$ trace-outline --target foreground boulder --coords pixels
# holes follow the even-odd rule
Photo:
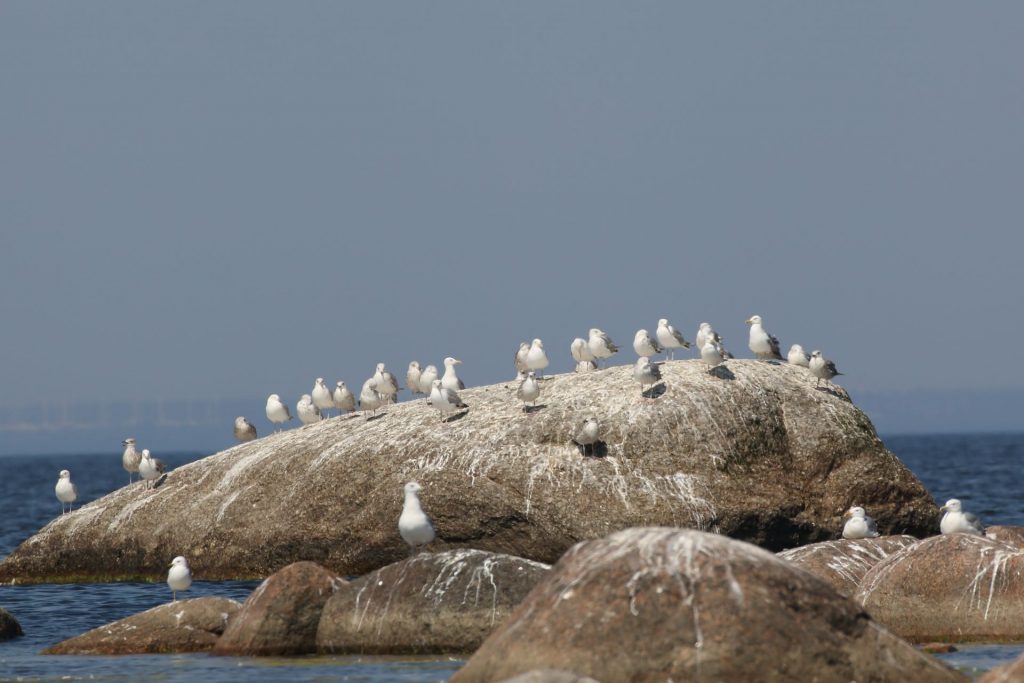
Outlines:
[[[979,536],[954,534],[932,537],[918,542],[880,562],[865,575],[854,598],[892,632],[912,642],[1024,641],[1024,552],[1013,546]]]
[[[977,679],[977,683],[1024,683],[1024,656],[1022,656],[1010,663],[991,670]]]
[[[778,553],[779,557],[823,579],[844,596],[853,596],[862,578],[870,569],[887,557],[918,541],[913,536],[902,535],[852,540],[842,539],[812,544]]]
[[[241,607],[237,601],[218,597],[201,597],[168,603],[91,630],[83,634],[64,641],[44,650],[43,654],[60,655],[111,655],[197,652],[210,650]]]
[[[851,600],[838,595],[827,583],[754,546],[712,534],[665,528],[641,528],[618,532],[604,539],[582,543],[571,549],[504,623],[451,679],[452,683],[495,682],[534,669],[553,668],[591,676],[605,682],[725,681],[816,681],[820,683],[932,681],[966,681],[964,677],[889,633]]]
[[[586,676],[580,676],[576,674],[562,670],[544,669],[530,671],[505,680],[501,683],[599,683],[599,681]]]
[[[312,562],[299,562],[287,566],[264,581],[247,599],[238,615],[232,620],[212,653],[222,655],[275,656],[308,654],[315,652],[317,628],[324,605],[344,581],[332,572]]]
[[[435,522],[439,540],[429,550],[470,547],[551,563],[576,542],[632,526],[654,524],[712,530],[777,550],[836,537],[842,528],[842,514],[854,501],[869,508],[883,532],[921,535],[937,527],[937,507],[919,481],[885,448],[868,419],[840,389],[816,389],[814,377],[801,367],[746,360],[731,360],[713,376],[700,361],[680,360],[662,365],[663,382],[653,390],[656,400],[642,401],[630,366],[546,378],[537,409],[523,412],[514,383],[481,387],[460,392],[469,409],[442,422],[424,399],[397,404],[369,419],[360,415],[337,417],[270,435],[176,469],[157,488],[125,487],[54,520],[0,563],[0,581],[32,582],[164,578],[168,547],[187,557],[194,574],[208,580],[265,577],[296,559],[314,561],[342,575],[361,575],[409,556],[396,528],[406,481],[419,480],[423,505]],[[599,418],[601,442],[585,457],[571,439],[590,415]]]
[[[421,553],[415,557],[380,569],[347,584],[329,599],[322,613],[317,636],[319,652],[346,654],[455,654],[473,652],[549,570],[550,566],[515,557],[476,550],[457,550],[436,554]]]
[[[22,629],[18,621],[8,612],[0,607],[0,642],[12,639],[23,635]]]

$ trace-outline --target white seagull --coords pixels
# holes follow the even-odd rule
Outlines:
[[[710,323],[705,322],[701,322],[695,336],[695,345],[698,350],[703,349],[704,346],[709,338],[714,338],[716,334]]]
[[[302,423],[306,425],[313,424],[322,420],[320,410],[315,404],[309,394],[303,394],[300,398],[296,406],[297,411],[297,415]]]
[[[641,386],[641,395],[643,396],[646,391],[646,387],[656,385],[662,378],[660,370],[658,365],[652,363],[648,357],[642,356],[637,361],[633,369],[633,377]]]
[[[383,401],[381,396],[376,389],[376,384],[375,379],[371,377],[363,383],[359,397],[359,406],[362,411],[369,411],[374,414],[378,408],[382,405]]]
[[[530,371],[517,389],[517,396],[523,403],[523,411],[527,410],[526,404],[531,403],[534,407],[540,395],[540,384],[536,379],[535,372]]]
[[[598,420],[594,417],[588,417],[577,432],[573,439],[575,443],[582,447],[584,456],[586,454],[589,446],[591,453],[593,453],[594,447],[599,441],[599,434],[600,426]]]
[[[454,365],[462,364],[462,361],[451,357],[444,358],[445,371],[441,379],[442,387],[455,391],[461,390],[465,389],[465,385],[457,375]]]
[[[428,365],[421,371],[420,382],[420,388],[422,394],[430,394],[434,381],[439,377],[437,368],[433,365]]]
[[[404,504],[398,523],[399,532],[402,538],[410,547],[412,556],[416,554],[418,547],[431,543],[435,538],[435,532],[430,519],[423,510],[418,495],[422,488],[417,482],[408,482],[404,487]]]
[[[957,499],[950,499],[939,509],[945,513],[940,522],[940,530],[942,534],[963,533],[974,535],[984,535],[984,527],[979,518],[972,513],[962,511],[961,502]]]
[[[121,442],[125,448],[122,455],[122,464],[124,468],[129,474],[129,484],[132,484],[132,474],[139,472],[139,464],[141,460],[141,454],[136,448],[136,439],[130,437]]]
[[[690,348],[690,343],[686,341],[682,334],[671,325],[669,323],[667,319],[662,318],[658,320],[658,325],[655,335],[658,341],[665,349],[669,351],[670,359],[674,359],[674,349],[679,348]]]
[[[595,360],[599,360],[611,357],[614,353],[618,352],[619,347],[615,345],[609,336],[598,328],[589,329],[588,347]]]
[[[280,399],[279,394],[272,394],[267,398],[266,410],[266,414],[269,420],[276,425],[286,422],[293,419],[288,408]]]
[[[575,361],[575,372],[579,373],[592,371],[596,369],[595,357],[590,351],[587,340],[578,337],[573,340],[570,346],[571,354]]]
[[[407,370],[406,381],[407,387],[413,396],[414,397],[418,394],[424,393],[421,388],[420,384],[421,370],[419,362],[414,360],[410,362]]]
[[[151,457],[149,449],[143,449],[139,469],[142,479],[146,481],[146,489],[153,488],[155,482],[165,471],[165,465],[161,460]]]
[[[660,353],[664,350],[655,338],[651,337],[646,329],[641,329],[636,332],[633,342],[633,347],[638,356],[643,357],[649,357]]]
[[[543,347],[543,343],[541,339],[533,339],[532,343],[527,353],[526,362],[527,368],[532,371],[540,371],[549,366],[549,360]]]
[[[380,395],[382,401],[386,404],[394,403],[399,389],[397,380],[392,373],[386,370],[385,364],[382,362],[376,365],[376,370],[373,378],[375,382],[375,388]]]
[[[874,519],[866,515],[864,508],[859,506],[852,506],[843,516],[850,518],[846,522],[843,529],[842,537],[846,539],[858,539],[879,537],[876,524]]]
[[[355,409],[355,397],[347,387],[343,381],[337,381],[335,389],[333,393],[332,400],[335,407],[339,410],[339,415],[341,412],[352,413]]]
[[[527,371],[528,373],[527,357],[531,347],[529,343],[525,342],[521,342],[519,347],[514,357],[514,364],[517,375],[517,379],[521,380],[525,378]]]
[[[715,367],[723,363],[725,359],[725,353],[720,343],[720,339],[717,334],[712,331],[711,336],[707,337],[701,349],[701,360],[709,366],[709,373],[713,373]]]
[[[191,572],[186,559],[182,556],[178,556],[173,559],[168,571],[167,583],[172,592],[172,600],[176,602],[176,593],[180,591],[184,591],[189,589],[192,583],[192,579]]]
[[[72,482],[70,472],[66,469],[60,471],[58,480],[55,486],[55,493],[62,506],[62,516],[65,512],[64,505],[67,504],[69,513],[73,508],[73,502],[77,499],[78,491],[77,486]]]
[[[759,360],[784,360],[781,354],[779,340],[775,337],[769,334],[762,326],[762,318],[758,315],[754,315],[745,322],[750,325],[749,338],[749,347]]]
[[[821,351],[816,350],[812,352],[809,364],[809,370],[817,379],[816,386],[820,385],[821,380],[825,379],[827,384],[831,384],[831,379],[842,374],[836,368],[835,364],[830,360],[824,357]]]
[[[464,404],[456,391],[442,386],[442,380],[435,379],[432,386],[430,394],[428,398],[428,404],[440,412],[442,422],[446,418],[447,414],[469,406]]]
[[[244,443],[257,439],[257,430],[243,415],[235,418],[234,427],[234,435],[238,441]]]
[[[810,355],[806,353],[800,344],[793,344],[790,349],[787,355],[787,360],[789,364],[809,368]]]
[[[334,407],[332,391],[327,387],[323,378],[319,377],[315,379],[315,383],[311,393],[312,402],[326,418],[326,412]]]

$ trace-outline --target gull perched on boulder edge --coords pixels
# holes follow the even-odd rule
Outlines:
[[[866,515],[864,508],[859,506],[852,506],[843,516],[849,518],[843,527],[842,537],[846,539],[858,539],[879,537],[876,524],[874,519]]]
[[[527,353],[526,360],[526,365],[529,370],[536,371],[544,370],[549,364],[549,360],[543,347],[543,343],[541,339],[535,338],[532,343]]]
[[[184,591],[189,589],[192,583],[192,576],[186,558],[182,556],[178,556],[173,559],[168,571],[167,583],[172,592],[172,601],[176,601],[176,593],[180,591]]]
[[[333,404],[339,410],[339,414],[345,412],[349,413],[355,411],[355,397],[347,387],[343,381],[338,381],[332,397]]]
[[[323,377],[317,377],[315,381],[311,394],[313,404],[326,416],[326,411],[334,407],[332,392],[326,385]]]
[[[831,384],[831,379],[842,374],[836,368],[835,364],[830,360],[824,357],[821,351],[816,350],[811,353],[811,358],[809,362],[809,370],[817,379],[816,386],[820,385],[821,380],[826,380],[826,383]]]
[[[535,372],[530,371],[517,389],[517,396],[523,403],[523,411],[527,410],[526,404],[530,403],[535,406],[541,392],[539,383],[536,379]]]
[[[289,421],[293,419],[288,408],[280,399],[279,395],[275,393],[270,395],[267,400],[266,409],[266,414],[269,420],[276,425]]]
[[[257,439],[257,432],[255,427],[243,416],[239,416],[235,418],[234,427],[234,435],[238,441],[244,443]]]
[[[587,340],[578,337],[573,340],[570,346],[571,354],[575,361],[575,373],[589,372],[596,369],[595,357],[590,351]]]
[[[384,363],[381,362],[376,365],[375,373],[373,377],[375,384],[375,388],[383,403],[387,404],[394,403],[399,389],[397,380],[391,372],[387,371]]]
[[[646,329],[641,329],[636,332],[633,342],[633,347],[638,356],[643,357],[650,357],[660,353],[664,350],[656,339],[652,338]]]
[[[62,506],[62,510],[61,515],[65,514],[64,504],[68,504],[68,513],[73,509],[73,502],[77,499],[78,491],[77,486],[72,482],[70,471],[65,469],[60,471],[58,480],[55,486],[55,494]]]
[[[750,325],[749,338],[749,347],[759,360],[784,360],[781,354],[779,340],[775,337],[769,334],[762,326],[762,318],[758,315],[754,315],[745,322]]]
[[[122,455],[122,464],[124,468],[129,474],[129,484],[132,484],[132,474],[138,472],[141,459],[141,454],[136,448],[136,439],[130,437],[121,442],[125,448]]]
[[[410,362],[407,370],[406,381],[407,387],[413,396],[424,393],[420,387],[421,370],[419,362],[414,360]]]
[[[725,352],[720,343],[720,339],[717,334],[712,331],[709,336],[705,339],[704,345],[700,348],[702,361],[709,366],[709,373],[713,374],[714,368],[723,363],[725,359]]]
[[[521,342],[519,347],[514,356],[514,365],[516,370],[517,376],[516,378],[520,380],[524,379],[529,369],[527,363],[527,359],[531,346],[528,342]]]
[[[455,365],[462,364],[462,361],[451,357],[444,358],[445,371],[441,379],[441,384],[444,388],[456,391],[465,389],[465,383],[458,377],[455,369]]]
[[[152,489],[155,483],[165,471],[165,464],[160,460],[152,457],[148,449],[143,449],[139,469],[142,479],[146,481],[146,489]]]
[[[462,408],[468,407],[461,399],[456,391],[442,386],[442,381],[438,379],[434,381],[428,400],[429,405],[440,412],[442,422],[446,417],[447,413],[454,412]]]
[[[809,368],[810,355],[806,353],[800,344],[793,344],[790,349],[787,355],[787,360],[789,364]]]
[[[577,432],[573,439],[575,443],[582,447],[584,456],[589,448],[592,453],[595,446],[600,441],[599,436],[600,426],[596,417],[591,416],[587,418]]]
[[[422,371],[420,377],[420,390],[422,394],[430,394],[434,381],[439,377],[437,368],[433,365],[427,365]]]
[[[297,414],[301,422],[306,425],[313,424],[321,420],[321,415],[320,410],[313,401],[310,394],[303,394],[300,398],[297,404]]]
[[[957,499],[950,499],[939,509],[945,513],[940,522],[940,530],[942,534],[963,533],[974,535],[984,535],[984,527],[979,518],[972,513],[962,511],[961,501]]]
[[[592,328],[589,332],[588,346],[591,353],[596,360],[605,359],[610,357],[619,350],[609,336],[598,328]]]
[[[633,377],[641,386],[641,395],[643,396],[646,391],[646,387],[656,385],[662,378],[660,370],[657,364],[651,363],[650,359],[646,357],[640,357],[634,366],[633,373]]]
[[[375,414],[376,411],[383,403],[381,395],[376,390],[376,384],[375,379],[371,377],[365,381],[362,386],[359,398],[359,406],[362,411],[369,411]]]
[[[686,341],[683,335],[670,324],[667,319],[661,318],[658,322],[658,326],[655,333],[657,340],[670,354],[670,359],[674,359],[674,349],[679,348],[690,348],[690,343]]]

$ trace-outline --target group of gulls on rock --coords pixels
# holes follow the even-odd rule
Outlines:
[[[979,518],[972,513],[962,511],[961,501],[957,499],[950,499],[940,509],[944,514],[940,522],[940,530],[943,535],[962,533],[981,536],[985,535],[985,529]],[[852,506],[843,516],[848,518],[843,528],[842,537],[846,539],[854,539],[873,538],[879,536],[875,520],[866,514],[865,508],[858,506]]]

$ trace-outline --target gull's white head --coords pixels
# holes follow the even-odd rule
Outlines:
[[[961,502],[957,499],[949,499],[944,506],[940,507],[940,511],[957,512],[961,512],[962,507]]]
[[[536,338],[532,340],[532,345],[538,347],[543,347],[543,343],[541,339],[537,338]]]
[[[129,437],[122,441],[122,445],[126,446],[133,445],[137,442],[136,441],[135,438]]]
[[[762,322],[760,315],[752,315],[746,322],[747,324],[754,325],[760,325]]]
[[[658,325],[660,327],[669,325],[668,324],[668,320],[664,318],[660,319],[659,318]]]
[[[437,370],[436,366],[432,365],[427,365],[423,372],[429,375],[431,373],[435,373],[436,375]]]
[[[432,381],[432,386],[439,389],[441,388],[442,383],[440,379],[436,379]]]
[[[710,323],[706,322],[701,322],[699,326],[699,329],[703,330],[707,330],[711,327]]]
[[[598,328],[591,328],[589,331],[589,335],[592,336],[598,336],[602,334],[602,331]]]
[[[345,383],[342,381],[337,381],[336,386],[339,388],[345,388]]]
[[[527,378],[533,380],[535,379],[536,375],[537,374],[533,371],[531,371],[527,374]]]
[[[865,518],[866,513],[863,507],[857,506],[853,506],[846,512],[844,516],[854,518]]]
[[[303,394],[300,398],[301,403],[302,402],[312,402],[312,397],[308,394]]]
[[[520,343],[520,350],[528,349],[530,346],[530,344],[524,341]]]
[[[143,459],[149,459],[151,456],[150,451],[147,449],[143,449],[142,453],[141,455]]]
[[[446,357],[444,360],[445,367],[460,364],[462,364],[462,361],[451,357]]]
[[[268,398],[268,402],[277,402],[281,401],[279,395],[275,393],[276,394],[271,394]]]
[[[405,493],[414,495],[419,493],[422,489],[421,485],[414,481],[405,484],[404,489]]]
[[[793,344],[790,349],[789,353],[800,353],[800,354],[804,353],[804,351],[801,345],[799,344]]]
[[[70,471],[65,469],[60,471],[59,476],[60,479],[69,479],[70,477]]]
[[[417,371],[420,367],[420,364],[416,361],[414,360],[409,363],[409,369],[417,369]]]
[[[812,358],[821,358],[823,353],[819,350],[814,350],[811,354]]]
[[[186,558],[182,556],[178,556],[173,559],[169,568],[173,568],[179,566],[183,566],[187,568],[188,564]]]
[[[246,424],[247,422],[246,418],[243,416],[240,416],[236,417],[235,422],[236,426],[242,426]]]
[[[381,373],[385,372],[385,364],[382,362],[380,362],[376,364],[376,372]]]
[[[650,359],[647,357],[640,357],[637,361],[636,366],[639,368],[644,368],[650,365]]]
[[[645,337],[649,337],[648,332],[646,329],[641,329],[636,332],[635,337],[638,340]]]
[[[315,379],[315,384],[318,385],[324,385],[324,379],[321,377],[319,377]]]

